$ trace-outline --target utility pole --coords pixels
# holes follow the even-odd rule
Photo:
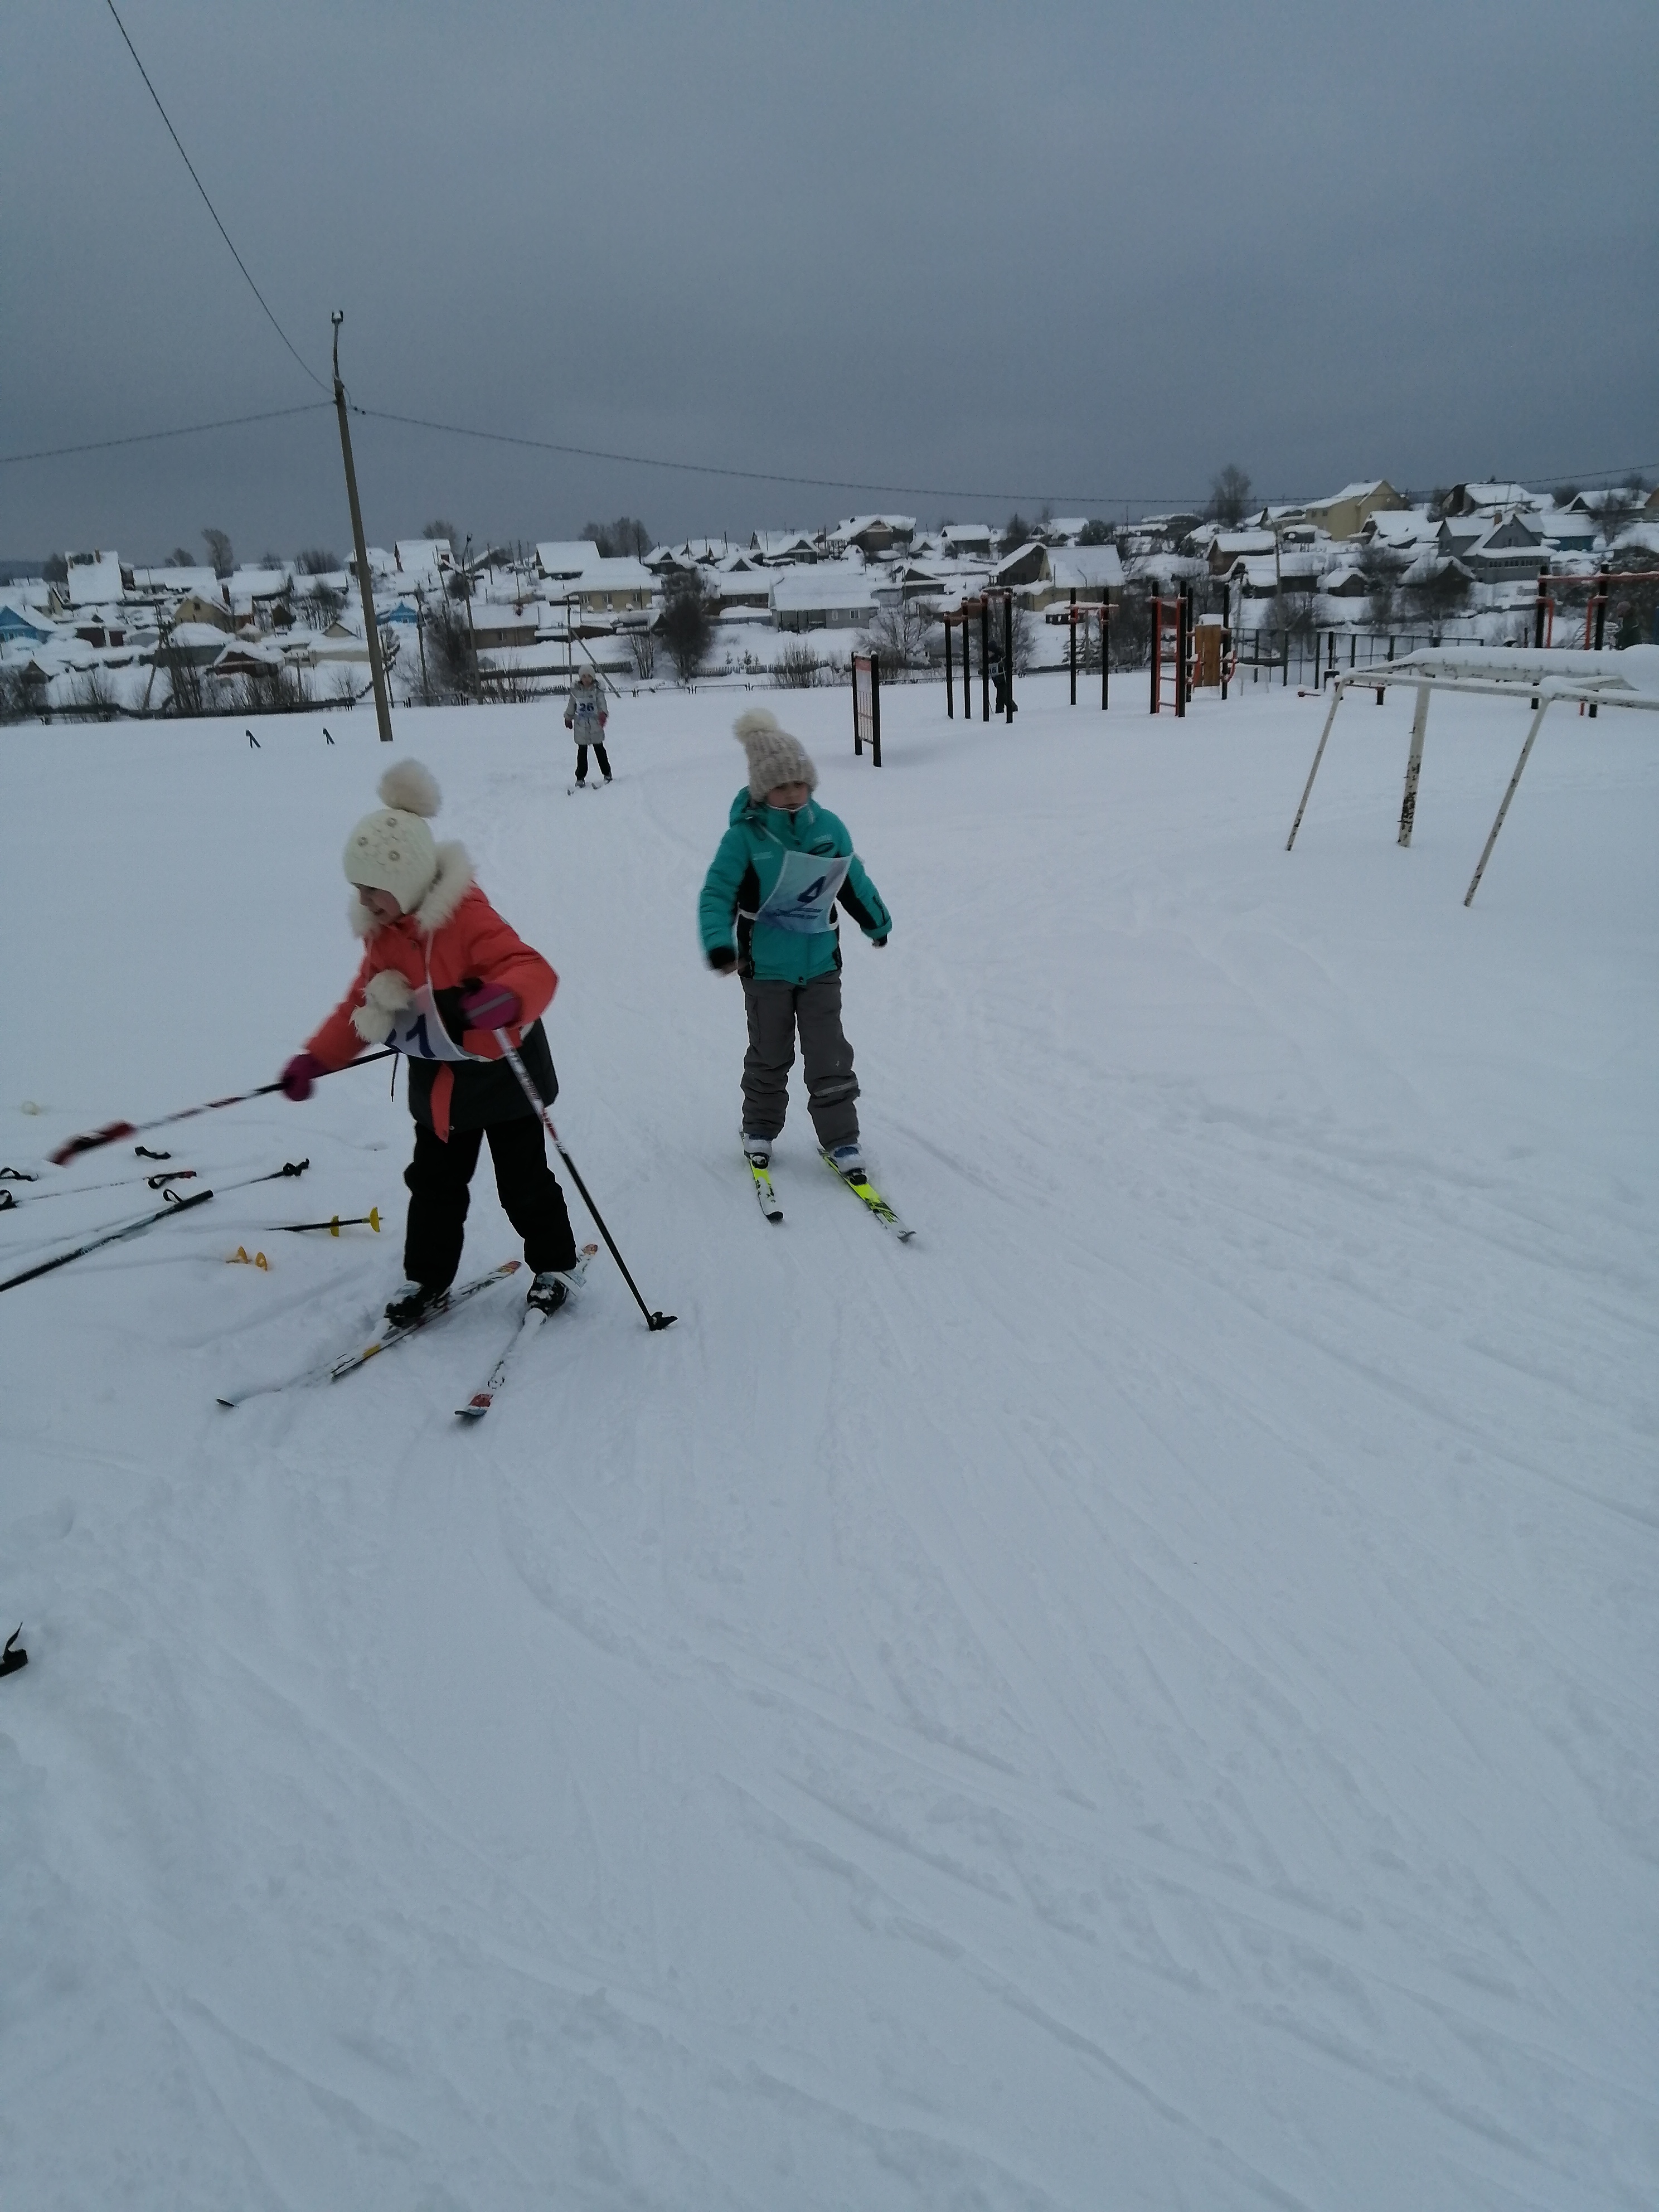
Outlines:
[[[386,675],[380,647],[369,571],[349,435],[346,393],[338,371],[337,348],[343,311],[333,311],[331,318],[333,328],[333,383],[349,498],[356,558],[380,741],[393,742]]]

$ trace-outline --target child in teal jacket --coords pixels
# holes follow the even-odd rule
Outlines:
[[[728,826],[705,880],[698,906],[702,947],[711,969],[742,976],[750,1034],[743,1078],[744,1152],[765,1160],[785,1121],[790,1072],[799,1030],[811,1115],[820,1145],[843,1171],[861,1166],[856,1103],[860,1090],[841,1019],[841,948],[834,908],[842,907],[878,948],[886,945],[892,917],[857,857],[845,824],[811,800],[818,774],[805,750],[764,708],[739,716],[733,731],[749,757],[749,781],[732,803]]]

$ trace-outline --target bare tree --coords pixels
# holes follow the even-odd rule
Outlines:
[[[621,634],[629,653],[635,677],[643,682],[654,675],[657,654],[657,641],[654,628],[647,624],[627,627]]]
[[[889,680],[928,666],[935,655],[936,633],[941,635],[939,611],[933,603],[915,598],[878,609],[868,627],[867,637],[880,662],[883,677]]]
[[[43,680],[21,667],[0,668],[0,724],[10,724],[33,718],[41,713],[45,687]]]
[[[653,541],[641,520],[623,514],[608,525],[589,521],[584,526],[581,535],[594,544],[602,558],[633,556],[639,559],[650,550]]]
[[[168,556],[166,565],[185,568],[191,568],[197,565],[193,556],[189,550],[182,546],[176,546]]]
[[[203,529],[201,534],[208,547],[216,577],[225,578],[233,573],[235,564],[231,539],[223,530],[210,526]]]
[[[683,685],[691,683],[713,639],[717,604],[708,592],[701,574],[695,570],[672,578],[657,629]]]
[[[453,522],[442,518],[436,518],[422,525],[422,538],[429,541],[447,541],[453,550],[465,543],[458,527]]]
[[[1236,528],[1243,520],[1249,508],[1251,480],[1248,474],[1236,464],[1229,463],[1212,478],[1212,495],[1208,511],[1210,518],[1230,528]]]
[[[781,688],[802,689],[816,688],[821,679],[823,665],[816,650],[803,640],[793,638],[783,648],[775,662],[773,671],[774,683]]]
[[[100,664],[77,676],[74,688],[74,704],[81,718],[100,721],[111,721],[121,713],[121,703],[115,683],[109,671]]]
[[[337,555],[330,549],[313,547],[303,550],[295,557],[295,567],[298,574],[313,576],[342,572],[344,565]]]
[[[1016,511],[1012,514],[1000,535],[1000,551],[1005,555],[1030,542],[1034,535],[1033,526]]]
[[[42,566],[43,581],[63,583],[67,582],[68,570],[67,557],[63,554],[58,553],[48,556]]]
[[[1113,533],[1110,527],[1104,520],[1092,519],[1086,522],[1079,535],[1078,543],[1079,546],[1099,546],[1112,543]]]
[[[156,665],[167,678],[167,697],[161,711],[171,717],[200,716],[208,711],[207,690],[201,666],[176,643],[173,624],[168,623],[161,629],[156,654]]]

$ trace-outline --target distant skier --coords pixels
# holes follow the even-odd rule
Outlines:
[[[998,715],[1006,716],[1018,710],[1011,696],[1012,687],[1002,644],[994,641],[990,646],[989,672],[994,696],[994,712]]]
[[[741,714],[733,728],[748,757],[749,781],[732,804],[730,821],[703,884],[698,909],[702,947],[710,968],[743,977],[750,1039],[744,1065],[742,1142],[746,1154],[766,1160],[787,1117],[788,1078],[799,1030],[811,1115],[821,1146],[843,1173],[862,1167],[853,1052],[842,1028],[841,944],[833,909],[839,903],[878,949],[887,944],[892,917],[854,852],[850,834],[838,817],[812,801],[817,771],[802,745],[763,708]]]
[[[609,714],[605,698],[591,666],[582,670],[568,696],[562,720],[576,740],[576,784],[586,786],[588,750],[591,744],[605,784],[613,780],[603,738]]]
[[[487,1135],[502,1207],[520,1235],[532,1276],[527,1302],[551,1313],[564,1302],[577,1254],[563,1195],[547,1164],[542,1127],[493,1033],[503,1030],[545,1104],[551,1105],[558,1087],[541,1018],[558,984],[550,964],[516,935],[475,884],[469,858],[459,842],[435,843],[427,822],[441,803],[436,781],[420,763],[407,760],[389,769],[378,786],[385,810],[363,817],[348,836],[343,866],[356,891],[347,918],[366,948],[349,994],[282,1073],[283,1090],[295,1102],[307,1098],[318,1075],[345,1066],[369,1045],[388,1044],[408,1056],[407,1099],[416,1125],[414,1158],[404,1178],[410,1194],[404,1249],[405,1285],[385,1310],[394,1327],[417,1320],[443,1300],[459,1267],[472,1172]]]

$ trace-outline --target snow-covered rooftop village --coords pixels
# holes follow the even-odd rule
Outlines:
[[[1071,606],[1113,606],[1113,664],[1137,667],[1151,659],[1149,601],[1188,592],[1253,667],[1340,634],[1344,666],[1354,639],[1459,636],[1498,643],[1533,641],[1540,568],[1582,611],[1600,568],[1620,575],[1607,639],[1653,639],[1653,590],[1627,579],[1659,568],[1659,493],[1642,480],[1589,490],[1472,482],[1411,498],[1383,479],[1352,483],[1326,498],[1250,506],[1249,477],[1232,466],[1218,477],[1208,514],[1012,518],[921,526],[915,515],[864,513],[817,529],[756,529],[735,544],[724,533],[653,544],[643,525],[626,516],[574,539],[476,547],[441,533],[366,547],[377,631],[392,695],[408,706],[562,692],[584,665],[628,683],[732,677],[799,685],[844,679],[854,651],[874,650],[888,678],[943,674],[945,617],[990,593],[1008,595],[1021,617],[1018,662],[1037,666],[1070,656]],[[313,702],[343,707],[370,696],[366,623],[353,556],[321,549],[236,565],[228,535],[213,532],[215,560],[143,564],[112,550],[64,552],[0,589],[0,659],[7,714],[108,717],[285,711]]]
[[[0,130],[0,2212],[1650,2212],[1659,2186],[1659,457],[1653,438],[1659,11],[1632,0],[1331,9],[669,6],[223,9],[198,0],[71,0],[5,15]]]

